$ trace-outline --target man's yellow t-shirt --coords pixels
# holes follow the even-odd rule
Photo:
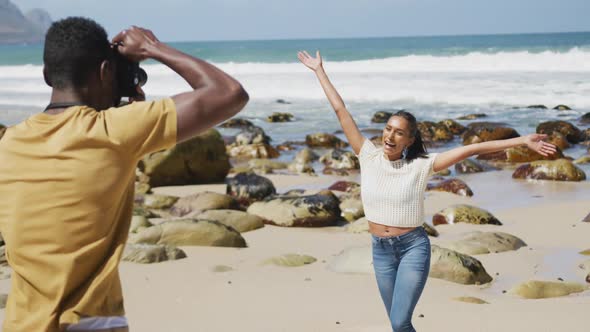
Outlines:
[[[7,260],[13,269],[11,288],[7,303],[3,330],[7,332],[16,331],[59,331],[61,325],[77,323],[84,316],[119,316],[124,314],[123,300],[118,267],[127,237],[133,207],[135,170],[138,161],[143,155],[173,146],[176,142],[176,108],[171,98],[150,102],[136,102],[120,108],[113,108],[99,112],[86,106],[71,107],[56,115],[41,113],[7,129],[0,141],[0,231],[5,240]]]

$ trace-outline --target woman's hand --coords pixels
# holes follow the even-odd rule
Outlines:
[[[544,134],[532,134],[524,137],[524,140],[527,147],[536,152],[544,156],[548,156],[553,154],[557,151],[555,145],[542,141],[548,137]]]
[[[302,51],[298,52],[298,59],[306,66],[314,71],[314,72],[321,68],[322,68],[322,59],[319,51],[316,51],[316,56],[315,58],[311,56],[306,52],[308,51]]]

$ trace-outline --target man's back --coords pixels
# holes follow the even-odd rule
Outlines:
[[[7,243],[7,257],[13,269],[11,293],[7,305],[4,331],[57,331],[60,324],[75,324],[81,316],[119,316],[124,314],[123,301],[117,267],[126,241],[132,211],[134,178],[136,163],[144,154],[166,148],[176,143],[176,112],[172,99],[166,99],[157,102],[132,104],[124,108],[99,112],[87,107],[72,107],[57,115],[38,114],[7,130],[0,143],[0,230]]]

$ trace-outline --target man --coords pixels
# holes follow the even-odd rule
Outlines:
[[[21,123],[8,128],[0,141],[0,230],[5,240],[7,258],[13,270],[11,290],[7,304],[3,330],[7,332],[18,331],[127,331],[118,266],[127,237],[132,211],[136,164],[143,155],[170,147],[188,139],[234,115],[246,105],[249,96],[236,80],[210,64],[182,53],[160,42],[149,30],[133,27],[120,33],[110,43],[103,28],[92,20],[74,17],[55,22],[47,32],[44,51],[44,78],[52,90],[50,104],[44,112],[32,116]],[[193,90],[164,99],[150,102],[135,102],[116,109],[120,101],[116,78],[117,62],[113,52],[114,47],[123,56],[134,61],[153,59],[165,64],[186,80]]]

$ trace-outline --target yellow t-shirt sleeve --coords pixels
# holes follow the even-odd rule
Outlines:
[[[177,119],[176,108],[174,102],[171,98],[144,102],[135,102],[125,106],[116,108],[112,108],[104,111],[105,123],[110,138],[116,140],[123,150],[138,159],[147,154],[169,148],[175,145],[177,141]]]

